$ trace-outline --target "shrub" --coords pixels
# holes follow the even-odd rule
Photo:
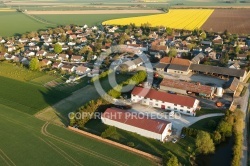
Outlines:
[[[127,145],[131,147],[134,147],[136,145],[132,142],[128,142]]]
[[[207,124],[209,128],[210,128],[214,129],[216,126],[216,122],[213,120],[209,120]]]

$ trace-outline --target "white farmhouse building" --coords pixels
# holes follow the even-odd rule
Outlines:
[[[164,120],[158,119],[152,119],[142,114],[135,114],[135,112],[129,112],[129,111],[116,108],[108,108],[101,117],[102,122],[107,125],[114,126],[121,129],[128,131],[133,132],[146,137],[156,139],[162,141],[167,137],[165,136],[171,135],[171,133],[172,123]]]
[[[196,111],[199,106],[199,100],[193,98],[188,96],[177,95],[159,91],[152,89],[143,88],[139,87],[135,87],[132,92],[131,97],[132,102],[136,103],[140,102],[141,104],[159,108],[173,111],[177,111],[183,114],[194,116],[196,115]]]

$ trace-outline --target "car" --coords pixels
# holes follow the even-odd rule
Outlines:
[[[173,140],[172,138],[172,143],[176,143],[177,141],[177,139],[175,137]]]
[[[181,138],[185,138],[186,135],[185,134],[181,134]]]

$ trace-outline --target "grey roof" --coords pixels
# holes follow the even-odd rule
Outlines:
[[[136,58],[138,59],[134,59],[133,62],[136,66],[137,65],[143,62],[144,61],[140,58]]]
[[[155,65],[155,68],[166,68],[169,64],[162,63],[157,63],[159,64]]]
[[[180,65],[176,64],[170,64],[168,68],[169,69],[175,70],[186,71],[189,69],[189,66]]]
[[[204,59],[205,55],[202,53],[200,53],[194,57],[191,61],[192,63],[197,64],[203,59]]]
[[[214,66],[198,64],[191,64],[190,69],[194,71],[206,72],[210,73],[214,73],[218,74],[231,76],[238,77],[243,77],[245,73],[245,70],[239,69],[240,70],[236,69],[229,68]]]

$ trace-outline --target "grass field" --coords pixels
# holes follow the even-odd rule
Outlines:
[[[87,14],[85,15],[36,15],[36,17],[40,17],[41,19],[46,20],[49,22],[55,23],[61,25],[71,24],[82,25],[86,24],[90,26],[101,24],[103,21],[111,19],[123,18],[130,17],[141,16],[150,15],[148,14]]]
[[[1,22],[0,31],[0,36],[11,36],[20,34],[32,31],[37,31],[35,30],[43,29],[47,28],[47,25],[40,23],[36,21],[21,13],[15,12],[0,12],[0,18]]]
[[[212,132],[216,129],[214,128],[209,128],[208,123],[210,120],[214,120],[216,123],[217,124],[222,120],[223,116],[215,116],[217,117],[212,117],[203,119],[195,123],[188,128],[192,128],[205,131],[210,132]]]
[[[44,122],[26,114],[0,104],[0,116],[1,120],[0,123],[1,127],[0,134],[0,165],[18,165],[22,166],[31,165],[92,165],[110,165],[153,165],[155,164],[145,158],[136,155],[92,139],[77,134],[60,127],[52,125],[44,124]]]
[[[140,26],[142,24],[146,23],[150,23],[152,27],[159,26],[163,26],[176,29],[181,29],[192,30],[196,28],[200,28],[213,12],[213,10],[211,9],[171,9],[168,13],[145,16],[129,18],[120,19],[116,19],[103,22],[103,25],[127,25],[133,22],[136,26]]]

